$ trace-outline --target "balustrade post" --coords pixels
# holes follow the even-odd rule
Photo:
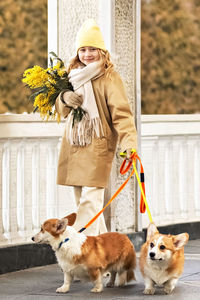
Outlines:
[[[40,209],[40,205],[39,182],[40,176],[39,163],[40,151],[39,147],[39,143],[38,141],[34,143],[32,147],[32,226],[33,230],[37,230],[39,228],[40,224],[40,214],[39,216]]]
[[[25,181],[24,174],[25,170],[24,168],[25,144],[23,140],[19,143],[17,151],[17,182],[16,186],[17,192],[17,221],[18,233],[23,236],[24,235],[25,225],[25,220],[24,216],[25,212],[24,209],[25,201],[24,196],[25,198],[24,191],[24,179]]]
[[[0,238],[3,240],[7,239],[8,241],[10,237],[10,150],[9,145],[10,147],[10,143],[9,141],[3,144],[2,157],[2,162],[1,171],[2,177],[1,175],[2,181],[2,218],[3,232],[3,236]]]

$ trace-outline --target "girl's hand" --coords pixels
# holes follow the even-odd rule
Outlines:
[[[130,159],[132,153],[132,149],[130,148],[129,147],[126,151],[126,158],[129,159]]]
[[[120,156],[127,159],[128,160],[129,160],[134,152],[135,152],[137,151],[133,148],[129,148],[125,151],[120,153]]]
[[[66,104],[66,105],[75,109],[76,109],[81,106],[83,102],[83,98],[75,93],[71,91],[65,91],[67,92],[62,92],[60,96],[61,101]]]

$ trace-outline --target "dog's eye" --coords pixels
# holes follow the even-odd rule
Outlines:
[[[150,243],[150,247],[153,248],[154,246],[154,244],[152,243]]]
[[[164,250],[166,247],[163,245],[161,245],[160,248],[160,250]]]

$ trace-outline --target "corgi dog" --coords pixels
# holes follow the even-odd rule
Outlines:
[[[147,230],[147,238],[146,243],[142,246],[140,254],[140,258],[139,263],[141,272],[144,278],[145,283],[145,287],[144,294],[149,294],[153,295],[155,292],[155,284],[160,286],[164,286],[164,293],[169,294],[173,291],[178,280],[183,271],[184,263],[184,245],[188,242],[189,236],[187,233],[184,233],[176,235],[168,235],[160,234],[156,227],[154,223],[150,223],[150,224]]]
[[[46,243],[50,244],[55,253],[57,260],[63,271],[64,275],[64,284],[55,291],[59,293],[65,293],[69,291],[74,276],[78,277],[78,278],[92,281],[95,285],[90,292],[101,292],[103,289],[102,277],[105,272],[110,272],[110,278],[107,284],[108,287],[113,287],[115,282],[116,274],[118,274],[120,286],[125,284],[125,283],[135,279],[134,271],[133,271],[136,265],[136,253],[133,245],[126,235],[114,232],[101,234],[97,236],[86,236],[82,233],[76,231],[72,226],[74,223],[77,215],[74,213],[60,220],[58,219],[49,219],[44,222],[39,233],[38,233],[31,239],[37,243]]]

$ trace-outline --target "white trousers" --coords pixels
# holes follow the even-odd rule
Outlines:
[[[74,186],[73,189],[74,191],[74,195],[77,206],[77,216],[76,221],[73,227],[78,231],[88,223],[103,207],[104,203],[104,188]],[[87,228],[84,232],[84,234],[89,235],[96,235],[107,232],[107,230],[104,218],[103,213],[94,221],[94,223]]]

